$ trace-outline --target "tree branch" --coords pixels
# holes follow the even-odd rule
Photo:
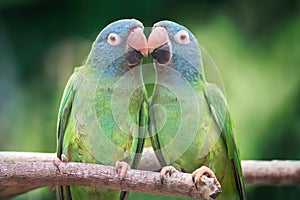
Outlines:
[[[242,166],[243,176],[246,184],[269,185],[296,185],[300,184],[300,161],[295,161],[287,160],[283,161],[277,160],[269,161],[247,160],[242,160]],[[140,169],[149,170],[149,171],[158,170],[161,168],[156,158],[152,148],[145,148],[140,164]]]
[[[243,174],[246,184],[276,185],[293,185],[300,184],[300,161],[293,161],[289,160],[283,161],[276,160],[270,161],[264,161],[244,160],[242,162]],[[43,153],[21,152],[0,152],[0,164],[4,162],[52,162],[56,157],[56,153]],[[143,155],[141,160],[139,169],[149,171],[155,171],[160,169],[161,167],[154,154],[152,148],[145,148]]]
[[[190,174],[180,172],[172,174],[172,177],[166,179],[163,184],[161,184],[160,177],[160,173],[140,170],[131,170],[127,171],[126,176],[121,180],[114,167],[95,164],[90,164],[70,162],[66,163],[58,162],[56,166],[53,162],[29,162],[25,161],[17,162],[0,162],[0,187],[23,186],[27,186],[36,187],[54,185],[77,185],[97,187],[119,190],[156,194],[189,198],[196,198],[211,199],[210,196],[218,192],[217,186],[215,184],[214,179],[203,176],[202,179],[203,183],[198,189],[195,189],[192,179],[192,175]]]
[[[123,180],[119,178],[114,167],[108,166],[70,162],[66,164],[60,163],[57,168],[53,163],[56,157],[55,153],[37,153],[15,152],[0,152],[0,194],[2,186],[17,186],[21,188],[27,186],[34,188],[49,185],[82,185],[130,191],[135,192],[141,192],[164,195],[195,198],[199,197],[208,196],[216,191],[208,189],[211,187],[205,187],[205,183],[199,190],[196,190],[192,182],[191,174],[181,173],[176,173],[171,177],[166,179],[166,182],[162,185],[160,181],[159,173],[141,170],[158,170],[161,168],[151,148],[145,148],[140,165],[140,170],[129,170]],[[300,184],[300,161],[242,161],[243,173],[246,184],[277,185],[293,185]],[[212,178],[202,177],[203,181],[209,186],[215,186]],[[27,191],[24,189],[21,193]]]
[[[243,176],[246,184],[250,184],[265,185],[300,185],[300,161],[293,161],[289,160],[283,161],[278,160],[268,161],[260,161],[249,160],[245,161],[242,161]]]

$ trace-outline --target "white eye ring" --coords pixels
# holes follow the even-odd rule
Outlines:
[[[113,33],[109,34],[109,35],[107,39],[107,42],[111,45],[115,46],[119,45],[122,41],[121,37],[117,34],[116,33]]]
[[[181,44],[188,44],[190,41],[189,35],[187,31],[183,30],[181,30],[177,32],[174,37],[177,42]]]

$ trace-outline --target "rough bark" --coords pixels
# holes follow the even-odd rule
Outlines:
[[[294,161],[288,160],[282,161],[278,160],[266,161],[262,161],[249,160],[245,161],[242,161],[243,175],[246,184],[267,185],[300,185],[300,161]]]
[[[169,177],[163,185],[161,183],[159,173],[149,171],[160,169],[160,166],[153,152],[150,148],[146,148],[143,154],[140,166],[140,170],[129,170],[125,178],[121,181],[114,167],[108,166],[78,163],[59,163],[58,167],[52,164],[56,157],[55,153],[40,153],[18,152],[0,152],[0,193],[12,186],[21,188],[19,193],[25,192],[27,187],[34,188],[47,185],[82,185],[132,191],[172,196],[189,197],[199,197],[208,196],[216,191],[216,187],[213,180],[203,176],[202,180],[204,183],[200,189],[196,190],[192,182],[191,174],[181,173],[176,173]],[[271,161],[260,161],[248,160],[242,162],[244,180],[246,184],[273,185],[300,185],[300,161],[281,161],[277,160]],[[211,185],[213,189],[209,189]]]
[[[25,186],[29,186],[33,189],[35,186],[66,185],[78,185],[107,188],[112,189],[146,193],[158,194],[170,196],[174,196],[190,198],[195,198],[212,199],[209,197],[218,192],[217,186],[215,184],[214,179],[203,176],[202,178],[203,184],[196,189],[192,181],[192,175],[190,174],[178,172],[167,178],[162,185],[160,178],[160,173],[156,172],[137,170],[131,170],[127,171],[126,175],[122,180],[116,171],[115,167],[94,164],[90,164],[70,162],[66,163],[56,162],[38,162],[28,161],[14,162],[6,161],[4,162],[0,162],[0,187]]]

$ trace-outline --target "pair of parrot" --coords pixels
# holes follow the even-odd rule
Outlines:
[[[201,60],[201,54],[196,38],[188,29],[176,23],[169,21],[162,21],[155,24],[147,41],[143,31],[142,23],[134,19],[126,19],[111,23],[100,32],[95,41],[84,65],[75,69],[66,86],[59,109],[57,128],[58,138],[57,157],[62,158],[66,156],[67,161],[115,165],[126,175],[126,169],[137,168],[141,157],[147,132],[149,132],[152,146],[160,163],[164,167],[160,174],[163,176],[176,170],[192,173],[196,187],[202,175],[211,173],[205,168],[200,167],[204,165],[213,170],[222,187],[222,192],[217,199],[245,199],[245,194],[239,155],[233,137],[232,123],[225,99],[221,91],[215,86],[205,81]],[[128,199],[128,192],[81,186],[58,186],[57,193],[57,199]],[[156,84],[151,98],[149,99],[143,82],[141,65],[143,57],[149,54],[153,56],[156,73]]]

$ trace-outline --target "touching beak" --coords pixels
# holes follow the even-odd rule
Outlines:
[[[141,27],[137,27],[137,28],[132,29],[128,36],[127,43],[129,46],[137,51],[138,51],[144,56],[148,56],[148,51],[147,40],[143,32],[143,29]]]
[[[170,64],[171,59],[172,55],[171,48],[171,43],[170,43],[167,29],[163,27],[157,27],[155,28],[154,28],[149,36],[148,41],[149,55],[150,53],[155,60],[155,61],[161,65],[166,66]]]
[[[158,27],[154,28],[149,36],[148,41],[148,45],[150,55],[155,49],[156,49],[168,43],[169,37],[168,39],[168,34],[167,30],[163,27]]]

